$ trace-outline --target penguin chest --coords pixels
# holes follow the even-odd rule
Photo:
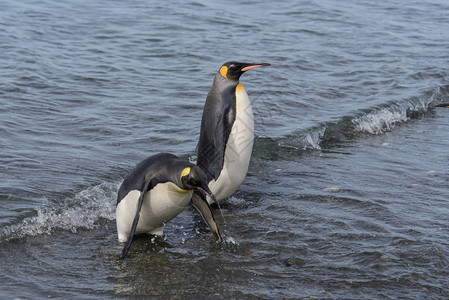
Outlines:
[[[159,227],[172,219],[182,212],[189,202],[192,195],[192,191],[182,190],[173,183],[169,182],[156,185],[149,193],[148,192],[145,196],[139,221],[136,232],[148,232]]]
[[[247,173],[252,151],[254,138],[254,116],[249,98],[242,84],[239,83],[236,89],[236,117],[231,129],[226,145],[224,156],[224,160],[223,167],[217,180],[212,180],[208,185],[217,198],[218,201],[229,196],[237,190],[245,179]]]
[[[178,215],[186,207],[190,200],[192,195],[192,191],[183,190],[170,182],[158,184],[152,189],[145,194],[143,201],[138,224],[137,223],[136,234],[145,233],[150,233],[164,226],[164,224]],[[141,192],[137,190],[131,190],[120,202],[117,206],[117,229],[120,241],[125,241],[131,229],[132,223],[136,214],[138,200],[140,196]]]

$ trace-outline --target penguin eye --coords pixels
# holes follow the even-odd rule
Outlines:
[[[233,64],[232,65],[231,64],[229,68],[233,71],[234,71],[238,68]]]

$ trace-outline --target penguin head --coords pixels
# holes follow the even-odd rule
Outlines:
[[[216,201],[215,197],[209,188],[206,174],[197,166],[192,164],[188,167],[184,168],[181,174],[180,179],[182,185],[181,188],[187,190],[193,190],[203,194],[210,197],[215,203]]]
[[[252,69],[265,66],[269,66],[271,64],[267,63],[252,63],[232,62],[225,62],[227,63],[223,64],[219,71],[220,74],[225,78],[232,81],[238,81],[241,75],[245,72]]]

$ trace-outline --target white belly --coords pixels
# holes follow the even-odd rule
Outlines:
[[[144,198],[139,219],[136,230],[136,234],[147,233],[162,235],[163,225],[172,219],[182,212],[189,202],[192,195],[192,191],[181,190],[172,182],[157,184],[151,191],[147,192]],[[131,229],[132,223],[136,214],[138,200],[140,196],[141,192],[137,190],[131,190],[120,202],[117,206],[116,215],[118,238],[120,242],[125,242]]]
[[[247,173],[252,151],[254,138],[254,117],[250,101],[243,85],[239,84],[236,90],[236,117],[229,136],[225,151],[223,168],[217,180],[213,180],[209,183],[209,187],[219,201],[233,194],[240,186],[244,180]],[[211,203],[212,201],[208,196],[208,202]]]

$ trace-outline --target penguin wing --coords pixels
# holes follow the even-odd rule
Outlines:
[[[147,173],[147,175],[142,187],[140,196],[138,200],[136,214],[133,221],[128,237],[121,254],[119,259],[124,259],[126,256],[130,248],[137,226],[140,217],[140,213],[145,195],[148,191],[152,189],[158,182],[158,180],[155,180],[155,176],[149,176],[150,173]]]
[[[217,179],[223,167],[224,157],[227,142],[234,122],[236,117],[236,98],[235,93],[236,85],[229,86],[222,89],[216,88],[216,81],[207,97],[203,113],[199,142],[197,148],[198,153],[197,160],[197,165],[206,173],[208,180]]]
[[[170,181],[167,175],[167,163],[176,159],[179,159],[175,155],[167,153],[160,153],[147,158],[139,163],[130,173],[125,179],[119,190],[118,195],[117,205],[130,190],[137,190],[141,191],[137,204],[137,210],[126,242],[121,254],[120,259],[125,259],[130,247],[137,227],[144,198],[147,192],[155,187],[158,183]]]
[[[219,120],[215,129],[214,137],[215,145],[215,159],[213,164],[211,164],[212,168],[212,171],[214,175],[214,179],[217,179],[223,167],[226,148],[227,143],[232,129],[233,124],[235,120],[235,110],[232,106],[228,106]]]
[[[223,167],[226,146],[235,118],[235,110],[231,105],[224,108],[221,113],[217,114],[213,121],[213,123],[203,127],[201,132],[200,141],[198,145],[198,157],[197,164],[206,174],[209,180],[216,179],[218,178]]]

